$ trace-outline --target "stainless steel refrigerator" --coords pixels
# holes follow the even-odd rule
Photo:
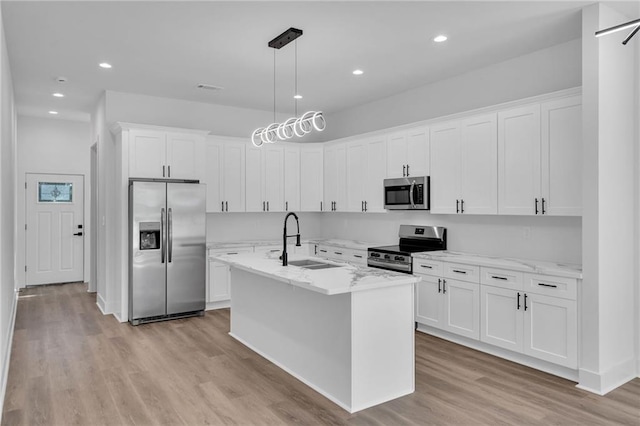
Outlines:
[[[189,181],[129,180],[129,228],[130,232],[129,275],[129,320],[134,326],[144,322],[163,320],[194,315],[202,315],[205,308],[205,264],[206,204],[205,185]]]

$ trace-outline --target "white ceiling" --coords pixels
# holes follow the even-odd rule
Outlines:
[[[273,108],[273,56],[276,55],[277,103],[279,112],[293,112],[294,43],[276,51],[266,46],[267,42],[289,27],[301,28],[305,33],[298,41],[298,85],[303,97],[298,109],[316,109],[331,113],[576,38],[581,36],[581,8],[589,2],[576,1],[426,2],[417,1],[251,2],[175,1],[109,2],[31,2],[3,0],[2,11],[18,109],[21,114],[45,116],[51,108],[60,112],[59,118],[87,119],[102,91],[109,90],[268,110]],[[199,82],[225,87],[220,91],[205,91],[195,88]],[[434,43],[431,38],[440,33],[448,35],[450,40],[441,44]],[[103,70],[96,65],[105,60],[113,65],[112,70]],[[54,79],[60,75],[69,79],[67,83],[59,85]],[[364,75],[357,77],[350,72],[357,68],[364,69]],[[66,94],[60,100],[50,95],[57,90]]]

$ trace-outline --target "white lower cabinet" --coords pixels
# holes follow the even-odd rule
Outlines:
[[[529,274],[525,274],[525,282],[540,282],[541,292],[559,291],[558,296],[552,296],[525,291],[521,288],[514,289],[485,285],[481,285],[481,327],[480,340],[484,342],[569,368],[577,369],[577,303],[575,299],[564,298],[559,284],[553,282],[566,283],[573,283],[570,287],[575,288],[575,279],[558,278]],[[576,294],[569,292],[570,298]]]
[[[207,309],[214,309],[222,307],[227,307],[230,300],[230,266],[210,259],[208,263],[206,297]],[[230,255],[234,255],[242,253],[250,253],[254,251],[252,247],[241,247],[227,250],[209,250],[208,255],[211,256],[223,254]]]
[[[421,276],[423,280],[416,284],[416,322],[430,326],[473,339],[479,339],[480,324],[479,319],[479,309],[480,287],[477,281],[470,280],[469,282],[440,276],[423,273],[425,267],[427,271],[440,271],[453,264],[432,262],[426,263],[415,261],[416,264],[414,268],[415,274]]]

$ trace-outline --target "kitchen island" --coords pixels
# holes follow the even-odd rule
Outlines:
[[[283,266],[276,253],[250,253],[232,256],[218,256],[216,260],[231,265],[231,318],[230,335],[351,413],[412,393],[415,387],[414,372],[414,284],[421,278],[410,275],[349,264],[332,262],[304,255],[289,255],[289,266]],[[292,264],[306,261],[335,265],[322,269],[307,269]]]

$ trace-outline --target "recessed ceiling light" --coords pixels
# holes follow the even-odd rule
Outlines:
[[[294,94],[294,99],[301,99],[303,98],[302,95],[296,94],[295,96]]]
[[[447,40],[447,36],[443,35],[437,35],[433,40],[433,41],[438,42],[443,42]]]
[[[49,111],[49,114],[53,115],[57,115],[59,113],[56,111]]]
[[[64,94],[60,93],[53,93],[52,96],[60,98],[64,97]]]
[[[102,68],[108,69],[112,68],[112,65],[108,63],[104,62],[102,63],[101,63],[98,65]]]
[[[363,73],[363,71],[359,69],[357,69],[352,72],[355,75],[362,75]]]

